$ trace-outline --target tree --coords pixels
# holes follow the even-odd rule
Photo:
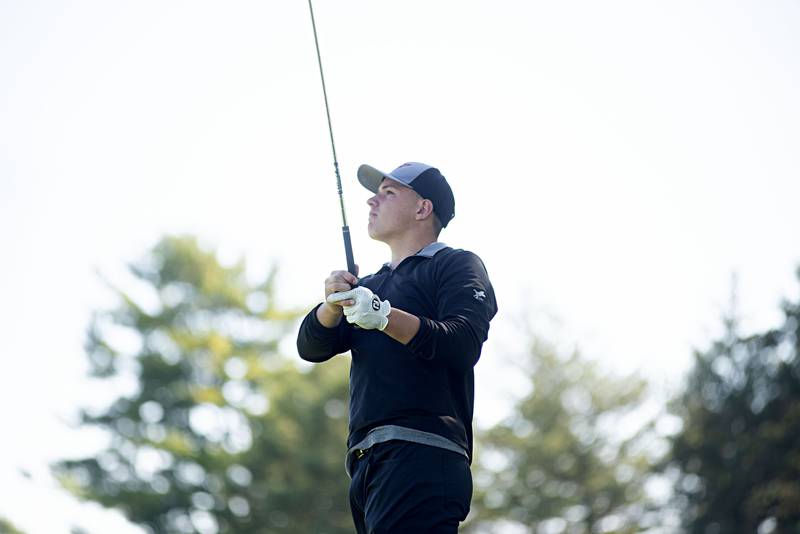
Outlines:
[[[676,501],[682,512],[684,525],[689,533],[800,533],[800,359],[798,355],[800,335],[800,303],[785,302],[782,307],[784,316],[783,325],[766,332],[745,337],[739,336],[737,321],[732,311],[724,320],[725,334],[705,352],[697,352],[685,389],[672,404],[673,413],[682,419],[683,427],[672,439],[669,467],[676,473]]]
[[[12,523],[8,520],[0,517],[0,534],[26,534],[20,530]]]
[[[343,461],[347,433],[346,420],[348,363],[339,358],[322,367],[300,368],[280,354],[279,343],[295,326],[300,312],[278,308],[275,297],[275,268],[262,283],[248,283],[243,260],[232,267],[221,266],[213,252],[203,250],[192,237],[167,237],[130,269],[139,286],[136,296],[114,288],[121,304],[114,310],[96,312],[88,331],[86,350],[93,378],[118,387],[121,378],[135,376],[135,385],[102,410],[82,410],[81,425],[103,429],[109,437],[109,446],[92,457],[59,461],[53,468],[65,487],[82,498],[121,510],[131,521],[154,533],[253,533],[286,532],[344,533],[352,531]]]
[[[645,513],[643,485],[650,464],[642,444],[646,424],[630,417],[641,404],[646,389],[643,381],[633,377],[617,378],[601,372],[596,364],[585,360],[576,351],[567,357],[559,356],[553,346],[535,339],[521,372],[529,384],[530,393],[518,400],[510,417],[482,433],[475,478],[476,490],[470,527],[471,531],[494,532],[497,522],[513,522],[528,532],[559,532],[580,533],[609,532],[624,533],[641,531],[637,522]]]

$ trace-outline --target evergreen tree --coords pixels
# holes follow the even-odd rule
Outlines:
[[[677,472],[677,503],[682,511],[685,528],[690,533],[800,533],[800,359],[798,355],[800,332],[800,303],[784,302],[783,307],[784,323],[776,329],[745,337],[739,335],[733,314],[725,319],[726,334],[705,352],[697,352],[685,390],[672,404],[672,411],[683,420],[683,429],[673,437],[670,467]]]
[[[132,522],[156,533],[343,533],[352,531],[343,461],[347,422],[348,363],[343,358],[305,370],[280,354],[279,344],[295,327],[299,312],[278,308],[275,297],[275,270],[261,283],[248,283],[243,260],[233,267],[221,266],[213,252],[203,250],[192,237],[164,238],[143,260],[130,267],[140,286],[135,296],[115,288],[121,304],[114,310],[96,313],[88,331],[86,349],[93,377],[113,385],[120,378],[135,376],[136,386],[101,411],[82,411],[82,425],[100,428],[110,437],[108,446],[93,457],[62,460],[53,467],[65,487],[82,498],[121,510]]]
[[[650,464],[643,445],[646,423],[629,417],[641,405],[646,387],[644,382],[634,377],[616,378],[600,371],[597,365],[584,359],[576,352],[567,357],[560,356],[552,346],[537,340],[533,344],[521,373],[529,383],[530,393],[517,402],[511,416],[482,434],[475,479],[476,489],[470,529],[476,532],[495,532],[498,524],[511,521],[528,532],[615,533],[640,532],[639,521],[646,513],[643,485]]]

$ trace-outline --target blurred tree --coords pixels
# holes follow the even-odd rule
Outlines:
[[[114,289],[122,304],[113,311],[96,313],[89,328],[86,348],[92,375],[113,387],[123,387],[132,375],[136,381],[108,407],[81,412],[82,425],[103,429],[109,437],[108,446],[94,457],[60,461],[53,466],[64,487],[84,499],[121,510],[132,522],[158,533],[335,533],[352,532],[342,455],[347,433],[348,363],[344,358],[305,370],[279,354],[279,343],[294,326],[299,312],[280,309],[275,302],[275,270],[260,284],[248,284],[243,260],[231,267],[221,266],[214,253],[203,250],[192,237],[164,238],[144,260],[130,267],[138,282],[136,296]]]
[[[705,352],[697,352],[685,389],[672,404],[672,412],[683,420],[683,428],[672,440],[671,466],[676,478],[677,504],[681,510],[686,531],[692,533],[800,533],[800,359],[798,355],[800,332],[800,303],[784,302],[783,307],[784,323],[776,329],[747,337],[739,337],[734,310],[724,319],[725,335]]]
[[[504,524],[512,523],[525,532],[592,533],[596,532],[617,533],[641,532],[639,520],[647,515],[643,486],[651,463],[643,445],[649,423],[637,410],[643,401],[646,384],[636,377],[618,378],[600,372],[597,365],[584,359],[576,351],[568,357],[559,356],[554,347],[535,339],[522,368],[522,375],[528,383],[530,393],[516,403],[512,416],[480,434],[480,446],[475,469],[475,494],[472,514],[466,530],[473,532],[496,532]]]
[[[25,534],[24,531],[20,530],[13,524],[8,520],[0,517],[0,534]]]

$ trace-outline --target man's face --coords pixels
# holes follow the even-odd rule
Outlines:
[[[415,215],[422,199],[414,190],[396,181],[386,178],[381,182],[378,192],[366,202],[370,207],[368,231],[371,238],[381,241],[386,241],[404,233],[410,228],[415,220]]]

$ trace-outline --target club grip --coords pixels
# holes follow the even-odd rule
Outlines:
[[[347,266],[348,271],[355,276],[357,276],[353,254],[349,228],[348,226],[343,226],[342,231],[346,256]]]

